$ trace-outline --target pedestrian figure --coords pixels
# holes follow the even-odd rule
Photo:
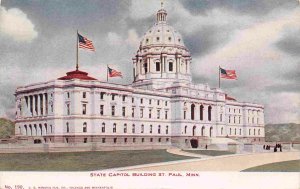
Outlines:
[[[280,152],[282,152],[282,145],[280,144],[279,148],[280,146]]]
[[[265,145],[263,145],[263,149],[265,150]]]
[[[209,148],[207,147],[209,146],[205,145],[205,149]]]
[[[275,145],[274,149],[274,152],[277,152],[277,147]]]

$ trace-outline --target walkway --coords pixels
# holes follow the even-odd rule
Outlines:
[[[172,154],[184,156],[193,157],[199,158],[203,158],[212,157],[210,156],[204,155],[192,153],[183,151],[181,149],[177,148],[169,148],[168,150],[167,148],[167,152]]]
[[[249,154],[227,155],[225,156],[211,157],[200,159],[185,160],[181,161],[173,162],[161,163],[128,167],[116,169],[114,170],[138,171],[241,171],[245,169],[253,167],[270,163],[300,159],[300,152],[278,152],[276,153],[267,153]]]

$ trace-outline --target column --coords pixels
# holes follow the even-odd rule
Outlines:
[[[38,93],[37,98],[37,115],[40,116],[41,115],[40,106],[41,108],[40,100],[40,96]]]
[[[48,100],[47,93],[44,93],[45,97],[45,115],[48,115]]]
[[[148,67],[148,71],[150,74],[150,58],[148,56],[147,61]]]
[[[32,108],[33,102],[33,97],[31,94],[29,97],[29,104],[30,116],[33,116],[33,106]]]

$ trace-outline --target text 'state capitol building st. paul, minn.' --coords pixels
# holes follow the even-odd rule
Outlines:
[[[181,147],[196,147],[202,144],[211,144],[215,141],[228,140],[243,142],[253,142],[264,141],[265,134],[264,129],[264,106],[259,104],[236,101],[219,88],[211,88],[206,84],[193,84],[191,73],[191,56],[180,34],[167,23],[167,11],[162,7],[157,13],[156,23],[145,34],[142,38],[137,52],[133,59],[133,84],[123,85],[103,82],[91,77],[85,72],[77,70],[68,72],[66,76],[50,81],[18,87],[15,94],[16,98],[16,116],[15,133],[17,137],[28,143],[38,142],[43,143],[89,143],[93,142],[103,146],[156,147],[176,146]]]

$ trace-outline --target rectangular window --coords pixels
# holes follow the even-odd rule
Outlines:
[[[86,104],[82,104],[82,114],[85,115],[86,115]]]
[[[140,109],[140,118],[143,118],[143,109]]]
[[[112,116],[115,116],[115,106],[111,106]]]
[[[153,100],[149,99],[149,105],[151,105],[152,101]]]
[[[87,138],[84,138],[84,143],[87,143]]]
[[[160,100],[158,100],[157,103],[157,105],[160,105]]]
[[[150,126],[150,134],[152,134],[153,130],[153,126],[151,124]]]
[[[150,142],[153,142],[153,138],[150,138]]]
[[[135,110],[136,109],[132,108],[132,117],[135,117]]]
[[[156,62],[156,70],[157,72],[160,71],[160,62]]]
[[[114,138],[114,143],[117,143],[117,138]]]
[[[165,119],[168,119],[168,111],[165,111]]]
[[[157,119],[160,119],[160,110],[157,110]]]
[[[122,97],[122,101],[125,102],[126,100],[126,95],[123,95]]]
[[[168,104],[167,100],[166,102],[165,100],[165,106],[169,105]]]
[[[67,115],[70,115],[70,104],[67,104]]]
[[[117,95],[113,94],[112,95],[112,100],[115,100],[115,96]]]
[[[101,92],[100,95],[100,99],[103,100],[104,98],[105,92]]]
[[[220,114],[220,120],[222,123],[222,114]]]
[[[143,104],[143,98],[141,98],[140,101],[141,104]]]
[[[86,92],[83,92],[83,98],[86,98]]]
[[[104,105],[100,105],[100,115],[104,115]]]
[[[122,116],[125,117],[126,115],[126,107],[122,107]]]
[[[137,142],[136,141],[136,138],[133,138],[133,143]]]
[[[184,111],[184,119],[186,119],[186,111]]]
[[[152,116],[152,109],[149,109],[149,118],[153,117]]]
[[[103,139],[102,137],[102,143],[105,143],[106,142],[104,137]]]
[[[134,97],[132,97],[132,103],[134,103]]]
[[[173,62],[169,62],[169,71],[172,72],[173,70]]]

